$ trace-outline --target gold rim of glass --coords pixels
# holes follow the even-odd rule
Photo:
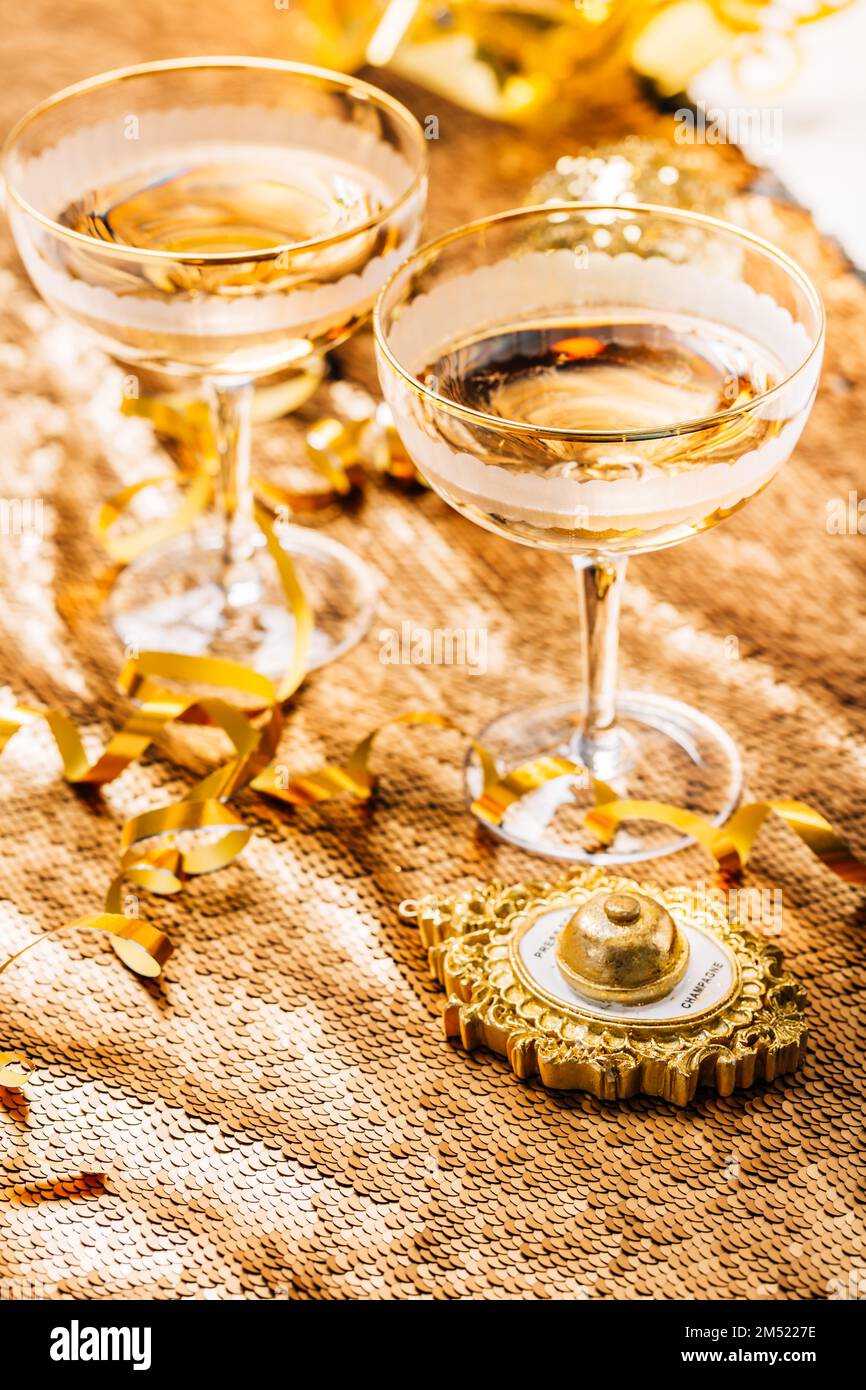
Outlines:
[[[156,61],[115,69],[66,87],[34,106],[14,125],[0,149],[0,176],[10,197],[23,212],[56,235],[104,254],[186,265],[233,264],[261,262],[327,248],[378,227],[406,204],[421,185],[427,170],[427,149],[422,127],[408,108],[379,88],[351,76],[310,65],[277,59],[219,55]],[[152,74],[203,68],[220,69],[254,69],[285,73],[317,80],[352,93],[391,113],[412,137],[416,148],[415,169],[411,182],[399,197],[375,216],[331,236],[249,251],[177,253],[156,249],[118,246],[66,227],[36,209],[21,196],[8,176],[8,165],[16,143],[23,132],[44,114],[70,99],[102,87]]]
[[[417,394],[452,414],[499,432],[532,434],[541,438],[581,442],[637,442],[696,432],[745,416],[782,394],[807,368],[823,344],[826,318],[822,300],[811,280],[787,254],[751,232],[704,214],[650,204],[618,204],[564,201],[513,209],[471,221],[422,245],[393,272],[378,294],[372,320],[377,346],[389,365]],[[445,246],[504,222],[562,213],[611,212],[624,217],[633,214],[651,214],[706,227],[745,242],[781,267],[799,284],[815,311],[818,327],[809,351],[798,367],[780,382],[742,406],[651,430],[594,430],[538,425],[490,414],[459,403],[427,387],[391,352],[382,323],[383,306],[394,283],[433,262]]]

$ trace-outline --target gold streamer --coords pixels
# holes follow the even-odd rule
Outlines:
[[[446,716],[432,711],[409,711],[390,719],[369,733],[355,746],[345,764],[331,764],[294,779],[285,780],[281,766],[271,765],[251,782],[251,788],[288,804],[300,806],[332,800],[348,795],[360,800],[368,799],[375,789],[377,779],[369,770],[369,759],[378,736],[387,728],[395,725],[430,726],[456,731],[465,736],[459,726]],[[485,749],[473,742],[482,764],[485,785],[496,776],[495,765]]]
[[[138,700],[145,707],[158,706],[174,702],[183,705],[176,692],[164,685],[165,680],[184,684],[223,688],[243,697],[243,701],[235,707],[247,714],[259,713],[273,705],[277,697],[275,686],[269,678],[243,665],[222,659],[146,650],[126,662],[118,677],[118,688],[130,697]],[[196,719],[192,704],[186,722],[210,722]]]
[[[783,820],[829,870],[844,881],[854,884],[866,884],[866,865],[856,857],[848,844],[821,814],[803,801],[772,799],[749,803],[739,808],[722,828],[699,814],[658,801],[613,800],[592,808],[585,816],[585,823],[605,843],[609,843],[620,823],[636,819],[653,820],[670,826],[697,841],[715,858],[722,873],[737,877],[745,869],[755,842],[768,816],[774,814]]]
[[[173,949],[167,936],[142,918],[132,918],[117,912],[107,911],[65,923],[36,937],[0,964],[0,974],[47,938],[72,930],[96,931],[108,934],[116,951],[128,966],[138,974],[150,978],[157,977]],[[22,1089],[32,1077],[34,1067],[28,1056],[21,1050],[0,1052],[0,1088]]]
[[[134,531],[118,536],[114,534],[114,527],[136,497],[146,489],[178,480],[167,474],[143,480],[125,488],[114,494],[104,503],[97,516],[95,527],[96,534],[112,560],[117,564],[124,565],[134,560],[147,550],[189,530],[194,520],[207,509],[213,499],[214,489],[212,479],[202,472],[191,479],[180,505],[168,516],[155,522],[140,526]]]
[[[114,494],[101,508],[95,526],[97,535],[115,563],[128,563],[149,548],[182,533],[212,503],[216,465],[214,441],[208,408],[204,402],[176,397],[139,397],[123,400],[122,413],[149,420],[158,434],[175,444],[177,475],[145,479]],[[307,429],[306,458],[328,485],[320,490],[291,489],[256,476],[252,483],[257,501],[272,508],[285,507],[298,514],[309,514],[346,499],[365,479],[364,440],[370,430],[369,466],[372,470],[402,483],[418,481],[418,476],[392,424],[380,424],[376,404],[371,399],[369,411],[354,419],[320,418]],[[117,537],[113,530],[136,497],[149,488],[169,482],[183,485],[188,489],[179,507],[167,517]],[[286,402],[280,398],[264,419],[288,412]]]
[[[369,759],[376,741],[384,730],[395,725],[432,726],[456,732],[469,741],[479,760],[482,771],[482,792],[472,804],[472,810],[490,824],[499,824],[512,803],[529,792],[554,779],[570,773],[582,774],[585,770],[565,759],[548,757],[532,760],[500,778],[494,759],[482,744],[470,738],[460,726],[448,717],[434,711],[408,711],[387,721],[365,736],[354,748],[345,764],[327,765],[309,774],[286,780],[280,767],[272,764],[249,783],[252,789],[289,804],[301,806],[332,800],[348,795],[360,800],[369,798],[375,790],[377,779],[369,770]],[[615,800],[615,794],[608,785],[592,777],[591,782],[597,801]]]

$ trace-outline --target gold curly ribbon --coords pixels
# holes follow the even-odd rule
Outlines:
[[[387,721],[369,733],[357,744],[344,764],[325,766],[311,773],[287,780],[280,765],[271,765],[249,783],[252,789],[291,805],[302,806],[335,799],[346,794],[358,800],[368,799],[375,790],[378,778],[369,770],[369,759],[379,735],[388,728],[399,725],[435,727],[456,732],[469,741],[479,760],[482,773],[482,791],[472,804],[472,811],[491,824],[499,824],[511,804],[522,796],[570,770],[580,774],[583,770],[563,759],[541,758],[530,761],[504,776],[499,775],[495,761],[483,745],[468,736],[460,726],[448,717],[435,711],[407,711]],[[598,779],[591,779],[597,801],[616,799],[613,790]]]
[[[258,732],[238,708],[218,698],[184,697],[157,685],[149,678],[154,670],[167,670],[171,664],[162,653],[143,653],[141,658],[126,663],[118,679],[118,687],[130,694],[143,692],[141,708],[133,713],[94,762],[89,761],[76,725],[64,712],[51,710],[43,711],[22,705],[0,712],[0,753],[18,730],[41,720],[48,724],[62,759],[64,780],[74,785],[103,786],[112,781],[132,762],[137,760],[168,724],[176,721],[214,725],[223,729],[234,745],[239,756],[245,757],[258,742]],[[229,683],[224,668],[229,664],[207,658],[177,658],[177,675],[181,680],[192,663],[197,663],[202,684],[224,685]],[[238,687],[253,699],[262,691],[264,679],[242,667],[236,667]],[[276,697],[272,684],[267,681],[271,697],[265,708],[271,708]]]
[[[48,726],[60,754],[64,779],[72,785],[102,787],[116,779],[172,722],[202,724],[220,728],[232,743],[236,755],[192,788],[181,802],[134,817],[122,826],[120,870],[108,887],[104,912],[66,924],[54,930],[85,929],[106,932],[116,953],[136,974],[157,977],[173,949],[168,937],[146,920],[123,912],[127,884],[161,896],[178,893],[188,878],[222,868],[237,858],[252,832],[224,801],[262,771],[275,755],[282,726],[282,704],[297,688],[307,671],[312,614],[286,552],[281,548],[268,515],[259,507],[257,514],[295,622],[295,645],[290,666],[277,686],[259,673],[238,664],[215,659],[151,652],[126,662],[118,675],[118,689],[141,703],[94,761],[89,760],[76,724],[62,711],[36,709],[25,704],[0,713],[0,754],[17,731],[41,720]],[[24,1086],[32,1068],[26,1055],[6,1052],[0,1055],[0,1086]],[[186,850],[173,843],[178,832],[220,829],[226,833]],[[231,692],[234,703],[217,696],[186,695],[163,682],[179,682]],[[0,965],[0,973],[43,938],[39,937]]]
[[[76,919],[49,930],[32,940],[0,964],[0,975],[12,964],[47,938],[72,930],[94,931],[108,934],[126,963],[137,973],[152,979],[160,974],[162,965],[171,953],[172,947],[166,935],[142,919],[107,911]]]
[[[65,923],[36,937],[0,964],[0,974],[44,940],[61,932],[76,930],[96,931],[108,934],[116,951],[128,966],[140,975],[151,978],[158,976],[173,947],[166,935],[146,921],[115,912],[107,911]],[[0,1052],[0,1088],[22,1089],[32,1077],[34,1066],[27,1054],[20,1050]]]
[[[20,1051],[0,1052],[0,1088],[9,1089],[22,1089],[30,1079],[33,1073],[34,1067],[27,1055]]]
[[[118,491],[105,502],[96,517],[95,531],[114,563],[126,565],[148,549],[183,533],[212,504],[217,461],[209,410],[204,402],[174,396],[125,398],[121,407],[124,414],[148,420],[158,435],[172,443],[176,474],[150,477]],[[384,419],[372,398],[365,412],[353,419],[321,418],[308,428],[305,439],[307,460],[328,486],[317,490],[289,489],[257,476],[253,480],[253,491],[260,504],[301,514],[310,514],[346,499],[363,481],[367,467],[402,483],[418,481],[417,474],[389,418]],[[115,528],[134,500],[148,489],[169,484],[182,487],[184,493],[178,506],[164,518],[119,535]],[[257,411],[257,418],[274,418],[290,409],[281,395],[269,409]],[[371,441],[365,451],[364,442],[370,435]]]
[[[112,560],[121,565],[130,563],[146,551],[188,530],[196,518],[206,510],[213,500],[214,486],[211,478],[203,473],[192,478],[179,506],[167,516],[155,522],[141,526],[133,532],[118,536],[114,534],[114,527],[136,497],[147,489],[178,481],[171,475],[162,475],[142,480],[115,493],[103,504],[96,518],[95,527],[96,534]]]
[[[829,870],[842,880],[854,884],[866,884],[866,864],[857,858],[847,843],[821,814],[804,802],[781,799],[760,800],[740,807],[724,826],[719,827],[701,815],[663,802],[613,799],[588,810],[584,822],[598,837],[603,844],[610,842],[619,826],[626,821],[636,819],[657,821],[678,830],[700,843],[716,860],[721,874],[737,876],[742,873],[765,821],[771,814],[779,817]]]

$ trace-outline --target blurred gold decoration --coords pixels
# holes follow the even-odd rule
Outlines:
[[[362,483],[366,474],[382,476],[397,482],[427,486],[418,474],[394,426],[390,409],[384,401],[376,399],[360,385],[346,381],[337,381],[331,384],[330,396],[337,415],[315,422],[306,432],[306,454],[319,470],[326,473],[329,462],[348,472],[356,484]]]
[[[630,135],[620,140],[606,142],[559,156],[553,169],[534,183],[526,200],[528,205],[564,201],[578,201],[628,205],[645,203],[701,212],[726,220],[731,217],[732,196],[720,181],[707,178],[707,167],[701,151],[692,146],[673,145],[665,141]]]
[[[0,1088],[15,1090],[22,1089],[27,1083],[33,1073],[33,1064],[23,1051],[19,1050],[0,1052]]]
[[[341,0],[323,5],[317,0],[300,0],[302,42],[313,61],[353,69],[364,65],[385,66],[488,117],[521,121],[551,108],[564,89],[582,76],[596,80],[603,67],[623,68],[621,52],[630,19],[640,7],[640,0],[443,0],[379,0],[371,5],[360,0]]]
[[[694,75],[714,60],[728,56],[744,74],[750,56],[763,52],[771,86],[796,68],[798,26],[837,13],[852,0],[606,0],[375,0],[297,0],[296,21],[304,56],[326,66],[352,70],[366,64],[392,67],[397,72],[482,114],[499,119],[525,121],[562,103],[615,100],[614,82],[631,68],[667,96],[684,91]]]
[[[728,0],[652,0],[642,5],[643,19],[632,34],[630,58],[637,73],[651,79],[661,96],[672,96],[684,91],[693,77],[712,62],[728,57],[746,86],[759,96],[781,89],[793,78],[800,66],[799,27],[831,16],[848,7],[852,0]]]
[[[648,204],[702,213],[733,224],[740,221],[739,196],[724,180],[708,176],[707,164],[700,147],[631,135],[561,154],[552,169],[533,182],[524,201],[527,207],[573,202],[586,202],[629,207]],[[699,255],[704,236],[701,225],[657,226],[649,234],[638,220],[621,232],[630,252],[640,256],[659,254],[678,261],[688,249]],[[569,243],[583,256],[611,245],[610,214],[601,210],[577,232],[570,228]],[[554,213],[545,226],[532,230],[532,240],[539,248],[553,249],[562,244],[561,226]],[[713,263],[721,271],[723,255],[728,254],[731,275],[737,274],[736,251],[717,248]]]
[[[432,897],[401,903],[400,916],[418,925],[433,976],[448,993],[442,1016],[445,1034],[470,1050],[482,1045],[506,1057],[515,1075],[523,1080],[537,1074],[545,1087],[586,1091],[605,1101],[626,1099],[642,1093],[686,1106],[701,1086],[713,1087],[720,1095],[795,1071],[804,1057],[807,1034],[802,986],[784,970],[780,949],[754,937],[729,917],[724,901],[695,887],[660,888],[588,869],[554,882],[492,883],[454,897]],[[557,945],[564,926],[597,902],[639,898],[655,921],[671,921],[676,939],[687,943],[685,970],[672,969],[666,992],[649,1002],[623,1002],[615,990],[616,971],[600,969],[613,991],[600,1002],[579,993],[557,971]]]

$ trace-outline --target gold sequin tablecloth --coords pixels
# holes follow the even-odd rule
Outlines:
[[[0,1280],[11,1296],[334,1298],[824,1298],[853,1288],[866,1265],[857,1151],[863,1087],[863,1041],[856,1006],[863,985],[864,917],[859,893],[830,876],[781,825],[766,828],[748,881],[784,892],[786,957],[810,990],[811,1047],[803,1071],[779,1083],[681,1110],[647,1098],[614,1106],[516,1081],[499,1058],[457,1051],[441,1038],[438,996],[415,934],[395,916],[401,898],[546,872],[543,864],[484,837],[462,807],[460,738],[444,731],[393,729],[375,754],[382,791],[365,810],[346,803],[289,814],[249,796],[243,806],[257,833],[237,864],[145,909],[177,946],[160,984],[131,976],[99,938],[48,940],[0,980],[1,1045],[25,1046],[39,1069],[26,1095],[0,1091],[0,1141],[5,1177],[0,1199]],[[623,622],[624,683],[685,696],[725,723],[741,745],[751,795],[794,795],[817,805],[864,855],[863,537],[827,533],[827,502],[859,486],[866,421],[866,288],[800,211],[754,195],[746,205],[752,224],[800,258],[821,284],[831,319],[824,385],[801,446],[779,483],[712,536],[634,564]],[[384,579],[373,633],[341,664],[310,679],[294,703],[281,751],[294,772],[343,755],[366,730],[405,708],[441,708],[472,729],[502,708],[566,690],[576,678],[575,611],[563,562],[500,542],[453,515],[435,496],[372,486],[354,512],[328,513],[320,523],[371,561]],[[116,661],[91,624],[70,629],[56,611],[60,589],[93,573],[92,509],[114,486],[152,472],[156,447],[146,426],[117,415],[118,376],[35,299],[4,232],[0,305],[0,495],[43,498],[46,538],[35,550],[0,545],[0,677],[6,698],[66,708],[98,742],[126,708],[113,691]],[[208,731],[174,730],[98,799],[65,788],[47,730],[22,733],[0,762],[0,957],[39,931],[98,908],[116,861],[119,826],[127,816],[175,798],[224,748]],[[38,1],[4,21],[10,79],[0,89],[3,128],[30,102],[101,67],[184,51],[289,52],[271,6],[116,6]],[[419,115],[438,114],[429,225],[432,231],[518,200],[559,150],[556,141],[531,142],[388,79]],[[379,632],[402,625],[487,629],[488,672],[380,663]],[[259,434],[259,463],[278,470],[299,446],[298,425],[280,421]],[[668,127],[635,100],[607,114],[606,134]],[[697,850],[651,867],[656,879],[710,878],[708,862]],[[372,385],[369,335],[342,353],[343,365]],[[717,148],[705,152],[714,177],[742,183],[741,161]],[[586,118],[556,140],[570,151],[591,133]]]

